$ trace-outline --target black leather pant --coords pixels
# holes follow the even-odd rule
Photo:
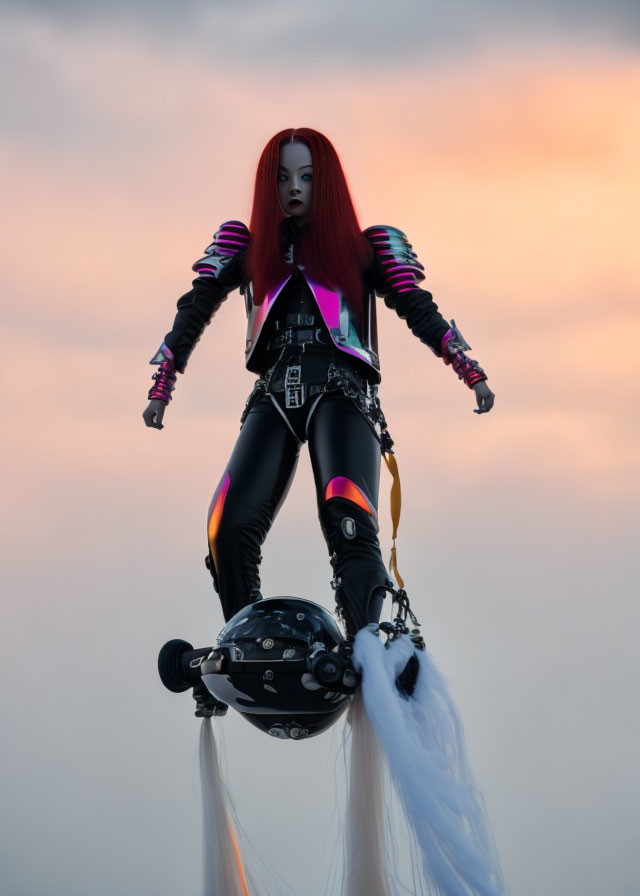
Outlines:
[[[337,604],[349,635],[372,621],[379,621],[388,575],[379,550],[377,511],[381,448],[371,425],[350,398],[339,392],[331,392],[310,398],[302,408],[285,410],[272,394],[263,395],[248,412],[226,470],[210,504],[208,534],[210,552],[207,562],[227,620],[248,603],[260,598],[260,548],[288,492],[298,460],[301,444],[308,440],[321,527],[329,549]]]

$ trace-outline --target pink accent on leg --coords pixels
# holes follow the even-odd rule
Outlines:
[[[325,502],[333,498],[339,497],[350,501],[360,507],[367,512],[377,517],[376,510],[366,496],[358,486],[346,477],[338,476],[329,481],[326,487],[324,497]]]

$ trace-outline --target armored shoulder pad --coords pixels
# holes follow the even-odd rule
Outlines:
[[[246,225],[241,222],[232,220],[222,223],[214,235],[212,243],[205,250],[205,254],[193,264],[192,269],[202,277],[212,277],[217,279],[223,269],[233,257],[248,246],[250,238],[250,233]]]
[[[405,234],[398,229],[390,226],[374,226],[366,229],[363,234],[372,244],[381,264],[384,273],[386,286],[396,292],[407,292],[417,288],[417,283],[424,279],[424,267],[418,260]]]

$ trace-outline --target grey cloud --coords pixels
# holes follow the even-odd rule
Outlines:
[[[640,5],[634,0],[616,0],[606,5],[589,0],[567,0],[560,4],[551,0],[511,2],[504,0],[486,0],[482,4],[467,0],[453,0],[445,5],[415,0],[397,0],[393,4],[356,0],[345,5],[337,0],[302,5],[298,0],[185,0],[181,3],[119,0],[89,4],[76,0],[60,0],[54,4],[44,0],[5,0],[0,6],[10,14],[35,16],[73,28],[96,24],[111,29],[135,29],[150,39],[169,41],[173,45],[187,43],[195,50],[235,60],[244,67],[267,63],[273,68],[293,62],[340,64],[346,66],[369,61],[373,65],[388,60],[404,60],[410,53],[450,53],[497,39],[527,40],[551,35],[568,41],[584,38],[635,44],[640,34]]]
[[[395,0],[394,4],[355,0],[341,7],[338,0],[306,4],[295,0],[185,0],[180,4],[150,0],[117,0],[88,4],[75,0],[0,0],[0,78],[9,86],[0,104],[0,133],[10,142],[47,146],[48,152],[87,157],[87,153],[119,159],[122,144],[135,137],[138,148],[164,146],[180,139],[179,129],[170,132],[162,125],[167,113],[180,121],[182,97],[160,102],[161,115],[137,117],[120,101],[118,77],[111,88],[106,58],[129,77],[132,88],[152,96],[134,52],[140,47],[169,71],[180,71],[185,60],[196,62],[201,74],[227,66],[236,71],[316,81],[328,74],[348,77],[355,69],[365,77],[372,71],[377,79],[401,66],[418,67],[464,56],[479,47],[523,48],[537,37],[544,43],[550,38],[567,47],[582,37],[589,48],[599,39],[631,47],[640,33],[640,4],[619,0],[605,7],[593,2],[524,2],[452,0],[446,5],[414,0]],[[96,45],[101,66],[82,72],[83,54],[87,64]],[[64,63],[69,53],[78,53],[75,68]],[[118,48],[123,43],[132,53],[121,57]],[[102,102],[93,103],[90,90],[98,91]],[[234,102],[227,95],[218,102]]]

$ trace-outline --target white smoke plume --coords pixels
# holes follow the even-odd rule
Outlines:
[[[352,701],[347,719],[351,732],[351,754],[349,774],[348,808],[346,818],[345,871],[343,881],[343,896],[394,896],[387,874],[384,790],[384,761],[378,740],[364,709],[361,695],[359,691]]]
[[[363,628],[356,636],[353,660],[362,677],[361,693],[365,709],[385,754],[393,781],[421,854],[429,896],[503,896],[505,889],[499,862],[480,793],[476,788],[469,765],[459,715],[440,674],[426,651],[416,651],[408,636],[399,637],[386,648],[375,633]],[[414,652],[418,659],[419,671],[414,692],[410,697],[402,696],[396,685],[396,679]]]
[[[202,896],[249,896],[249,890],[241,860],[237,837],[233,829],[224,782],[221,776],[215,740],[210,718],[203,718],[200,733],[199,755],[202,790],[204,876]]]

